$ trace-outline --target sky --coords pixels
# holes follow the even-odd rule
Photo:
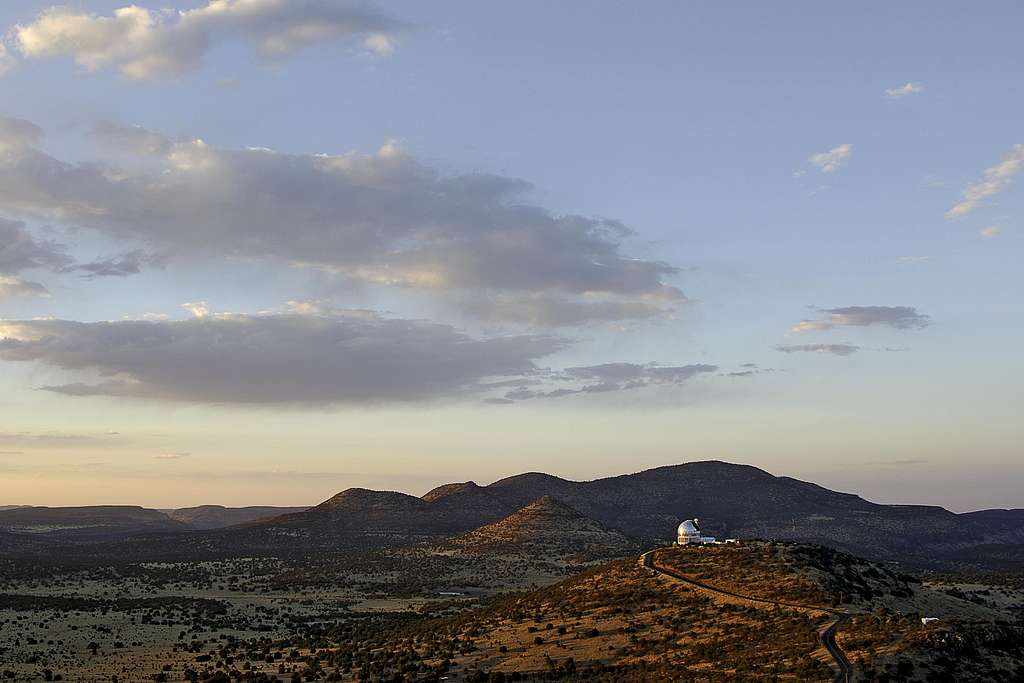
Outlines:
[[[1024,428],[1020,419],[1024,221],[1024,53],[1018,42],[1024,7],[1015,2],[791,3],[404,3],[327,0],[80,0],[66,5],[20,0],[0,4],[0,504],[79,505],[314,504],[351,485],[420,493],[450,480],[487,482],[529,470],[582,480],[707,458],[745,463],[882,502],[942,505],[954,510],[1024,507]]]

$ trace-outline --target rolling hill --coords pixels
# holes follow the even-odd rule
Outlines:
[[[243,507],[227,507],[219,505],[204,505],[195,507],[160,510],[172,519],[186,524],[193,529],[205,530],[222,528],[264,520],[282,515],[304,511],[309,508],[302,507],[251,506]]]
[[[640,551],[638,543],[624,534],[582,514],[550,496],[544,496],[499,521],[485,525],[468,533],[449,539],[437,548],[465,555],[481,557],[501,556],[542,557],[568,564],[579,564],[625,556]]]

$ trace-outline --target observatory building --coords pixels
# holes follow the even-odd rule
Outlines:
[[[685,520],[678,526],[677,533],[677,545],[689,545],[716,544],[716,539],[712,536],[705,536],[701,534],[699,518]]]

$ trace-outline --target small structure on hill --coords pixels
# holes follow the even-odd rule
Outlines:
[[[700,520],[697,518],[684,520],[678,527],[676,544],[681,545],[695,545],[714,544],[717,542],[715,537],[702,535],[700,527]]]

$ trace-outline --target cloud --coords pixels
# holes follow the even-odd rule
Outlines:
[[[930,460],[922,459],[897,459],[895,460],[886,460],[865,462],[866,465],[879,466],[910,466],[928,464]]]
[[[120,167],[108,162],[68,164],[26,144],[0,153],[0,209],[95,230],[141,249],[187,257],[258,258],[298,267],[314,268],[359,282],[458,296],[445,299],[467,301],[466,308],[487,318],[548,324],[663,316],[686,300],[682,292],[664,281],[680,271],[661,261],[633,258],[621,252],[620,243],[631,232],[618,221],[572,214],[559,215],[523,200],[531,185],[523,180],[488,174],[447,175],[423,164],[390,142],[373,154],[290,155],[257,148],[238,150],[217,149],[198,139],[157,142],[138,130],[104,133],[147,155],[135,166]]]
[[[897,99],[905,97],[909,95],[920,93],[924,91],[924,85],[919,82],[910,82],[898,87],[887,89],[884,91],[885,97],[892,99]]]
[[[1003,230],[1002,226],[996,225],[993,225],[986,227],[979,230],[979,235],[984,238],[992,238],[998,236]]]
[[[0,299],[11,297],[50,297],[49,290],[41,283],[23,280],[17,277],[0,275]]]
[[[972,212],[981,206],[984,200],[1005,190],[1012,182],[1014,177],[1024,164],[1024,144],[1015,144],[999,163],[986,169],[982,181],[968,185],[962,192],[960,202],[953,206],[945,215],[947,219],[959,218]]]
[[[210,309],[207,301],[200,301],[181,304],[181,307],[188,311],[194,318],[207,318],[210,314]],[[295,312],[308,313],[318,313],[319,310],[315,311],[311,310],[309,311],[297,311]]]
[[[803,320],[791,329],[796,332],[829,330],[837,327],[882,325],[900,329],[916,329],[926,327],[931,321],[929,316],[918,313],[914,307],[902,306],[853,306],[831,309],[823,309],[822,312],[828,314],[827,318],[814,320]]]
[[[35,144],[43,138],[43,130],[31,122],[22,119],[0,116],[0,152],[18,150]]]
[[[920,255],[922,256],[904,256],[898,257],[897,262],[905,264],[921,264],[929,262],[931,260],[931,256]]]
[[[163,259],[140,250],[130,251],[84,263],[77,263],[64,269],[64,272],[80,272],[86,279],[93,279],[101,277],[124,277],[140,273],[144,265],[161,264]]]
[[[153,456],[154,459],[163,460],[176,460],[185,458],[190,457],[191,454],[187,452],[169,452],[158,454]]]
[[[71,263],[63,245],[52,242],[38,240],[31,235],[23,222],[0,218],[0,274],[14,274],[26,269],[41,268],[59,269]]]
[[[158,258],[138,250],[85,263],[77,263],[68,254],[64,245],[52,241],[36,239],[27,229],[23,222],[0,218],[0,296],[27,295],[48,296],[48,290],[40,283],[23,280],[13,275],[24,270],[35,269],[47,269],[58,273],[79,272],[89,279],[107,276],[125,276],[139,273],[142,264],[160,263]]]
[[[717,372],[718,366],[699,364],[680,366],[665,366],[654,364],[640,364],[619,362],[588,366],[571,367],[554,373],[547,378],[551,382],[573,382],[573,387],[543,388],[530,388],[525,385],[506,393],[498,400],[488,398],[488,402],[498,404],[530,399],[547,398],[559,398],[573,395],[603,393],[637,389],[655,386],[680,385],[701,374]]]
[[[110,438],[106,438],[90,434],[69,433],[53,431],[47,432],[0,432],[0,446],[13,445],[19,447],[42,448],[60,448],[81,447],[85,448],[100,447],[106,448],[117,445],[117,441]]]
[[[114,396],[206,403],[284,404],[289,403],[343,404],[415,401],[477,393],[479,384],[491,378],[529,376],[539,371],[534,361],[565,347],[565,340],[526,335],[476,339],[449,326],[419,321],[361,316],[211,314],[180,321],[124,321],[88,323],[59,320],[0,321],[0,360],[36,362],[96,378],[41,388],[69,396]]]
[[[819,353],[827,353],[842,356],[848,356],[853,354],[860,350],[860,346],[842,343],[821,343],[819,344],[785,345],[780,345],[776,346],[776,350],[786,353],[808,352]]]
[[[847,161],[852,153],[852,144],[846,143],[833,148],[828,151],[815,154],[809,159],[810,163],[818,167],[822,172],[831,173],[835,171]]]
[[[40,12],[31,23],[14,26],[11,34],[14,47],[27,59],[44,59],[69,57],[88,71],[117,67],[124,77],[136,80],[178,76],[197,69],[212,45],[235,38],[245,42],[266,57],[280,57],[317,43],[342,40],[361,45],[364,50],[385,56],[393,51],[398,34],[407,29],[407,25],[387,16],[366,3],[342,0],[210,0],[206,5],[191,10],[152,10],[134,5],[117,8],[109,15],[90,14],[69,6],[54,6]]]

